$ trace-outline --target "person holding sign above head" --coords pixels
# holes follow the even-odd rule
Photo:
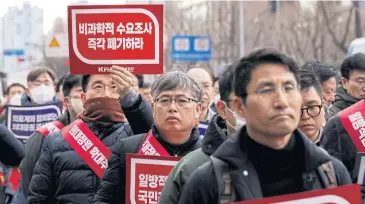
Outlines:
[[[46,136],[53,132],[60,131],[63,127],[68,125],[76,119],[77,115],[83,111],[82,103],[80,98],[82,93],[81,82],[81,77],[76,75],[69,74],[64,78],[62,86],[62,90],[64,97],[64,105],[68,108],[57,120],[47,124],[42,127],[37,129],[30,137],[27,141],[26,146],[26,155],[21,164],[20,167],[22,178],[21,180],[23,193],[26,198],[27,196],[30,182],[33,172],[35,166],[40,156],[42,145]]]
[[[203,93],[200,85],[184,73],[177,71],[173,71],[160,76],[154,82],[151,88],[151,92],[153,99],[152,107],[154,119],[154,124],[151,130],[146,134],[136,135],[120,141],[112,148],[112,155],[109,160],[108,168],[103,177],[96,195],[93,202],[100,203],[124,203],[126,192],[126,154],[131,153],[131,154],[180,157],[200,148],[199,132],[197,126],[202,108],[201,100]]]
[[[233,85],[236,97],[233,102],[237,114],[246,119],[246,125],[228,139],[214,152],[209,161],[195,170],[184,185],[178,204],[201,204],[224,203],[252,200],[269,197],[335,187],[339,185],[346,185],[351,183],[350,177],[343,164],[334,159],[313,143],[303,134],[297,130],[302,102],[298,84],[299,80],[299,69],[293,59],[275,50],[269,49],[259,49],[233,63],[235,69]]]
[[[226,68],[219,79],[219,84],[220,100],[216,103],[218,114],[213,117],[202,140],[201,148],[192,152],[181,159],[175,166],[169,175],[164,186],[160,196],[159,203],[163,204],[178,203],[179,197],[184,185],[193,171],[206,162],[209,161],[209,157],[226,139],[241,128],[245,124],[245,120],[239,117],[233,109],[233,100],[235,96],[232,86],[234,69],[229,64]]]
[[[149,104],[143,98],[132,89],[131,84],[132,74],[121,67],[113,66],[110,74],[98,75],[82,75],[81,84],[83,91],[81,95],[84,111],[78,115],[78,119],[62,129],[62,131],[53,133],[46,137],[42,149],[42,153],[35,167],[33,175],[30,184],[28,196],[28,203],[75,203],[82,204],[91,203],[98,186],[101,178],[107,166],[107,161],[111,153],[109,149],[117,141],[132,135],[146,132],[150,129],[153,120]],[[130,124],[126,123],[127,118]]]

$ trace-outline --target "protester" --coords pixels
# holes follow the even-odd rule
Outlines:
[[[60,132],[54,132],[45,138],[40,157],[34,169],[34,173],[31,179],[28,196],[28,203],[75,203],[82,204],[91,203],[100,181],[103,172],[90,167],[90,163],[87,161],[98,159],[99,163],[91,163],[97,165],[106,165],[107,158],[103,152],[95,152],[103,149],[107,150],[117,141],[128,136],[145,132],[149,130],[152,124],[152,117],[150,107],[143,97],[135,92],[131,85],[133,75],[125,69],[113,65],[110,75],[83,75],[81,82],[82,88],[81,99],[83,103],[84,111],[78,115],[79,120],[75,121],[66,127]],[[79,129],[77,135],[84,135],[75,143],[70,143],[67,138],[72,138],[77,136],[70,136],[72,128]],[[91,148],[90,143],[93,139],[91,145],[95,144],[90,153],[79,154],[78,151],[84,151],[84,148]],[[75,146],[81,141],[84,146]],[[101,167],[97,169],[102,171],[105,166],[99,167]],[[130,124],[125,123],[126,120],[126,116]],[[125,114],[125,117],[122,113],[122,107]],[[97,154],[97,156],[91,156],[91,154]]]
[[[30,71],[27,77],[28,88],[27,89],[27,93],[22,95],[21,105],[23,106],[27,106],[37,104],[45,104],[59,101],[55,91],[55,87],[54,84],[56,80],[56,76],[54,72],[50,69],[46,68],[38,68],[31,71]]]
[[[77,114],[81,113],[83,110],[81,99],[80,99],[82,91],[81,82],[81,77],[76,75],[68,75],[64,78],[64,82],[62,86],[62,90],[64,97],[64,103],[67,109],[56,121],[62,124],[60,127],[68,125],[76,119]],[[25,197],[27,197],[30,181],[32,177],[34,168],[40,156],[42,146],[45,138],[49,133],[48,131],[41,131],[44,129],[42,128],[35,131],[30,137],[27,141],[25,148],[25,157],[22,161],[20,167],[22,178],[21,180],[23,193]]]
[[[193,68],[188,71],[187,75],[196,81],[196,82],[200,84],[203,89],[204,94],[201,103],[202,101],[202,113],[199,118],[200,122],[199,127],[200,135],[202,136],[204,135],[209,123],[212,118],[216,113],[210,108],[213,98],[213,85],[214,77],[212,73],[206,69],[200,68]]]
[[[154,102],[153,101],[151,93],[151,84],[146,82],[144,82],[144,83],[139,90],[143,97],[145,97],[146,100],[150,103]]]
[[[322,91],[320,82],[318,78],[314,72],[310,69],[302,67],[300,71],[300,93],[302,97],[303,103],[301,110],[301,115],[298,127],[311,141],[319,146],[322,139],[323,125],[325,121],[324,104],[324,100],[322,96]]]
[[[112,149],[113,153],[109,160],[108,168],[103,177],[100,186],[94,199],[95,203],[124,203],[125,199],[126,171],[126,154],[130,153],[135,154],[147,154],[149,153],[141,148],[148,143],[155,149],[157,154],[161,156],[184,156],[192,151],[200,148],[199,132],[196,126],[200,116],[202,107],[201,101],[203,93],[199,84],[185,74],[177,71],[164,74],[155,80],[151,87],[151,91],[154,102],[152,105],[154,120],[154,124],[148,134],[142,134],[131,137],[118,142]]]
[[[210,161],[197,169],[190,177],[184,187],[180,197],[179,203],[184,204],[205,204],[250,200],[333,187],[339,185],[351,184],[349,175],[342,163],[330,156],[324,151],[311,142],[306,136],[296,129],[300,118],[300,112],[302,100],[298,87],[299,76],[298,68],[293,59],[277,51],[269,49],[259,49],[234,63],[234,88],[236,97],[233,102],[235,109],[240,116],[246,118],[246,125],[236,134],[226,140],[213,154]]]
[[[335,98],[335,93],[337,85],[336,78],[337,73],[334,69],[334,67],[325,63],[317,61],[315,61],[311,63],[311,65],[312,69],[320,81],[323,98],[323,99],[328,106],[332,104],[334,102]]]
[[[6,100],[3,109],[3,111],[0,117],[0,122],[3,123],[3,122],[6,118],[6,110],[8,105],[13,105],[20,106],[21,104],[21,99],[22,95],[26,90],[26,89],[22,84],[18,83],[13,83],[7,87],[6,96]]]
[[[357,53],[346,58],[343,62],[341,66],[341,84],[337,87],[335,100],[332,105],[329,109],[329,116],[332,117],[342,110],[343,110],[359,101],[361,99],[365,99],[365,54],[361,53]]]
[[[227,67],[220,78],[219,83],[220,99],[217,103],[217,107],[218,115],[214,116],[211,121],[203,138],[201,148],[194,151],[183,157],[173,169],[165,182],[163,190],[160,195],[159,204],[165,204],[178,203],[179,196],[185,183],[194,170],[209,160],[209,156],[226,140],[227,136],[229,136],[234,132],[238,131],[244,124],[244,119],[241,119],[234,111],[232,102],[234,98],[234,93],[232,89],[233,75],[233,71],[232,67]]]
[[[63,90],[63,85],[65,78],[67,75],[67,74],[63,76],[62,76],[58,81],[56,85],[56,94],[58,98],[60,101],[64,101],[64,94],[62,90]],[[63,110],[67,109],[66,108],[64,103],[63,106]]]

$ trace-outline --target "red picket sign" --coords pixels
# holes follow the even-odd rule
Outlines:
[[[174,157],[156,156],[133,154],[127,154],[126,175],[126,197],[125,204],[148,204],[157,203],[165,182],[169,174],[173,168],[178,162],[182,157]]]
[[[354,145],[356,146],[357,152],[365,152],[365,122],[364,118],[365,114],[365,101],[361,100],[355,104],[345,109],[338,113],[340,119],[343,125],[351,139]]]
[[[134,74],[163,74],[163,5],[79,5],[77,6],[68,6],[69,46],[70,70],[72,74],[108,74],[112,65],[117,65],[127,69]]]

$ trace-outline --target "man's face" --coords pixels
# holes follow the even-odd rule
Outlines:
[[[365,99],[365,71],[353,70],[355,71],[351,71],[350,74],[349,79],[342,77],[341,81],[344,88],[350,96],[351,96],[358,99]]]
[[[151,88],[143,88],[139,90],[141,91],[140,92],[145,99],[150,103],[154,102],[153,101],[151,93]]]
[[[13,96],[18,95],[22,95],[25,91],[23,87],[18,86],[14,86],[9,89],[8,98],[8,102],[6,103],[9,103],[13,97]]]
[[[73,108],[72,106],[71,99],[81,99],[81,94],[83,93],[82,88],[81,86],[76,86],[72,87],[70,91],[70,94],[67,98],[66,96],[64,102],[66,107],[69,108]]]
[[[314,87],[310,87],[309,89],[305,89],[301,91],[301,94],[303,102],[301,116],[298,128],[310,139],[314,142],[318,139],[320,129],[324,123],[325,119],[325,117],[324,110],[322,105],[322,101],[318,93]]]
[[[87,100],[95,98],[104,97],[119,99],[119,95],[117,92],[117,87],[113,81],[111,76],[109,75],[100,75],[96,74],[98,75],[91,75],[88,82],[87,86],[86,93],[81,93],[81,98],[84,104],[86,100]]]
[[[201,104],[198,102],[194,102],[197,100],[192,96],[191,92],[180,88],[169,91],[163,91],[156,97],[155,101],[152,105],[153,112],[154,118],[154,122],[158,128],[164,132],[172,132],[177,131],[182,132],[191,130],[195,125],[201,113]],[[175,99],[177,100],[170,103],[171,99]]]
[[[41,104],[46,103],[52,101],[53,98],[55,94],[55,89],[54,82],[51,77],[48,73],[43,73],[37,77],[35,81],[31,82],[28,82],[27,95],[31,98],[33,102],[37,104]]]
[[[213,92],[213,96],[215,96],[220,94],[219,91],[219,84],[218,80],[214,83]]]
[[[202,106],[203,110],[206,110],[209,106],[212,100],[213,96],[213,84],[212,79],[208,72],[203,69],[198,68],[194,68],[190,70],[187,72],[188,76],[195,80],[197,83],[201,84],[204,93],[202,101]]]
[[[249,132],[268,137],[284,137],[292,133],[297,128],[300,117],[300,111],[302,100],[298,88],[296,78],[284,65],[276,64],[260,64],[251,73],[251,79],[247,87],[246,103],[244,105],[242,98],[240,97],[235,98],[234,103],[236,110],[241,117],[246,119],[246,125]]]
[[[35,81],[31,82],[28,82],[28,85],[29,89],[37,87],[43,84],[49,86],[54,86],[54,83],[51,77],[48,73],[42,73],[42,74],[38,76],[38,77]]]
[[[323,98],[327,105],[333,104],[331,103],[334,102],[335,98],[336,83],[336,79],[333,77],[322,83],[322,92]]]

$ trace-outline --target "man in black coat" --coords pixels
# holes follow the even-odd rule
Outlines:
[[[78,116],[101,142],[105,146],[109,149],[117,141],[121,139],[137,133],[147,132],[150,128],[152,124],[152,117],[150,107],[143,97],[132,90],[131,83],[133,75],[123,68],[113,66],[111,73],[108,75],[83,75],[81,84],[84,92],[80,95],[84,105],[84,112]],[[33,176],[30,184],[28,196],[28,203],[75,203],[82,204],[91,203],[100,181],[97,175],[87,164],[66,140],[64,135],[59,132],[55,132],[46,137],[43,144],[41,156],[35,167]],[[121,103],[126,105],[124,111],[128,118],[130,126],[126,124],[126,119],[122,113]]]
[[[199,84],[185,74],[180,72],[171,72],[161,76],[155,80],[151,87],[151,91],[153,99],[152,107],[154,116],[154,124],[151,131],[147,134],[141,134],[119,141],[112,149],[112,155],[109,159],[108,168],[103,177],[96,195],[93,202],[100,203],[124,203],[125,199],[126,177],[126,153],[139,154],[147,154],[141,147],[147,144],[157,144],[160,148],[154,145],[151,145],[157,152],[161,156],[184,156],[200,147],[199,132],[197,126],[202,109],[201,103],[203,92]]]
[[[233,102],[235,109],[240,116],[246,119],[246,124],[239,132],[228,139],[212,154],[211,160],[193,172],[184,187],[179,200],[179,204],[204,204],[253,200],[268,197],[297,193],[342,185],[351,184],[350,177],[343,164],[312,143],[306,136],[296,129],[300,118],[302,100],[299,90],[299,69],[293,59],[277,51],[269,49],[260,49],[235,62],[234,87],[236,97]]]

